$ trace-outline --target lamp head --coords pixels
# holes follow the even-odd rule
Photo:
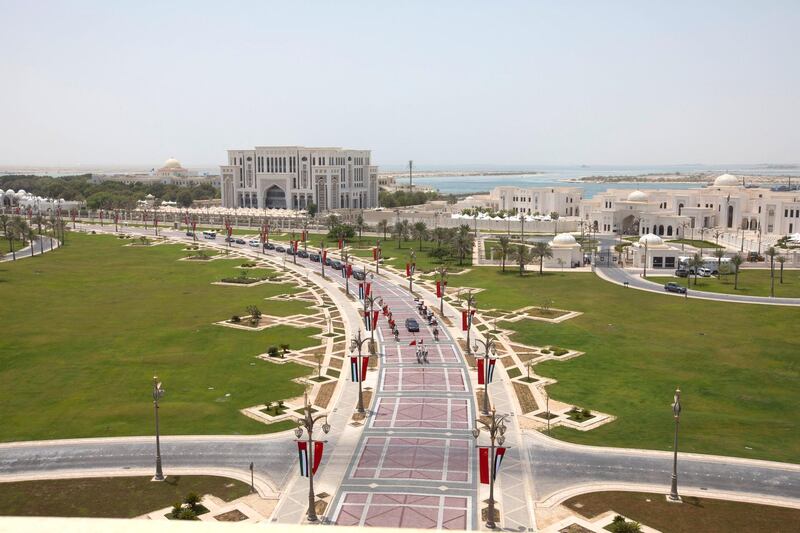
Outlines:
[[[501,435],[501,436],[498,437],[497,440],[498,445],[502,446],[504,444],[505,438],[505,437]]]
[[[302,436],[303,432],[302,428],[298,426],[294,431],[295,434],[298,439]]]
[[[326,422],[322,425],[322,429],[323,433],[328,434],[331,428],[331,427],[327,421],[326,419]]]
[[[473,437],[476,439],[479,437],[480,433],[480,431],[478,427],[477,426],[473,428],[471,432]]]

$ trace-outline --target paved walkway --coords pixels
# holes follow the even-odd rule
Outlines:
[[[42,253],[47,253],[58,248],[61,244],[59,240],[46,236],[37,236],[37,237],[33,244],[33,257],[40,255]],[[4,255],[0,255],[0,262],[18,260],[32,257],[31,252],[31,245],[30,245],[18,250],[14,253],[5,253]]]

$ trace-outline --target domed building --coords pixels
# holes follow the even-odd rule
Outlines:
[[[552,253],[552,258],[545,259],[544,266],[549,267],[566,267],[570,268],[582,266],[583,254],[580,245],[572,234],[568,233],[559,233],[549,243]]]
[[[628,247],[633,259],[633,266],[642,268],[646,264],[648,269],[675,269],[679,265],[681,250],[679,248],[668,245],[660,236],[652,233],[646,233],[639,238],[637,242]]]
[[[173,158],[169,158],[165,162],[163,166],[156,171],[156,176],[165,184],[171,183],[177,178],[186,178],[190,175],[188,169],[183,168],[178,160]]]
[[[737,177],[727,173],[721,175],[716,178],[713,184],[714,187],[737,187],[741,185]]]
[[[627,197],[627,202],[635,202],[640,203],[649,201],[649,195],[643,191],[637,190],[630,193]]]

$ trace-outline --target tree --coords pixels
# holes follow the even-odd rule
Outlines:
[[[786,261],[786,256],[780,255],[776,257],[776,261],[779,263],[780,267],[780,284],[783,284],[783,280],[784,264]]]
[[[317,204],[313,203],[309,203],[306,208],[306,210],[310,218],[314,218],[318,211],[318,207]]]
[[[766,251],[766,255],[770,257],[770,287],[771,297],[774,297],[774,268],[775,258],[778,253],[777,249],[771,245]]]
[[[389,223],[386,219],[382,219],[377,223],[376,227],[378,231],[382,231],[383,235],[383,240],[386,240],[388,231],[389,229]]]
[[[511,257],[519,266],[519,275],[523,277],[524,273],[525,265],[531,262],[533,256],[532,255],[530,250],[527,246],[523,244],[519,244],[516,248],[511,250]]]
[[[31,257],[35,256],[34,255],[34,243],[36,236],[35,232],[33,230],[29,225],[26,230],[25,236],[28,240],[30,245]]]
[[[331,214],[327,217],[326,224],[329,230],[331,230],[339,224],[339,220],[337,216],[335,214]]]
[[[720,279],[721,271],[721,259],[725,256],[725,252],[723,248],[718,248],[714,250],[713,255],[717,258],[718,266],[717,271],[717,275],[718,279]]]
[[[688,266],[692,269],[694,270],[694,281],[695,287],[697,284],[698,272],[700,268],[702,268],[705,263],[703,259],[699,253],[695,253],[688,261]]]
[[[530,375],[531,371],[535,365],[534,360],[530,360],[525,364],[527,373],[526,376],[526,381],[530,382],[531,380]]]
[[[184,207],[190,207],[194,200],[191,192],[187,189],[184,189],[178,192],[176,201],[179,206]]]
[[[428,234],[428,229],[426,223],[422,221],[414,223],[411,230],[414,240],[415,239],[419,241],[419,250],[422,250],[422,246],[423,240],[427,238]]]
[[[738,283],[739,267],[743,264],[744,260],[742,256],[736,253],[731,259],[731,263],[734,268],[734,290],[738,289]]]
[[[5,236],[9,243],[9,252],[13,254],[11,255],[15,261],[15,251],[13,246],[14,234],[14,224],[13,219],[4,213],[0,215],[0,226],[1,224]]]
[[[402,241],[408,239],[410,230],[410,224],[407,220],[403,220],[397,222],[394,227],[394,233],[398,241],[398,248],[402,248]]]
[[[502,271],[505,272],[506,259],[508,258],[510,247],[510,240],[508,236],[500,236],[498,244],[494,247],[494,251],[498,253],[501,259]]]
[[[363,215],[360,212],[356,217],[355,224],[355,228],[358,232],[359,242],[361,242],[362,238],[362,233],[367,227],[366,223],[365,223]]]
[[[538,258],[539,260],[540,267],[539,271],[540,275],[543,275],[543,263],[545,258],[552,258],[553,256],[552,250],[550,246],[547,242],[535,242],[532,246],[532,252],[533,256]]]
[[[474,245],[474,236],[469,232],[469,228],[466,224],[459,227],[453,241],[453,247],[454,251],[458,257],[459,265],[462,265],[467,254],[472,252]]]
[[[247,306],[247,310],[250,316],[249,320],[252,326],[256,326],[259,322],[262,314],[258,307],[254,305]]]

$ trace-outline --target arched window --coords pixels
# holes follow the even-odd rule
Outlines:
[[[667,228],[667,236],[672,236],[673,234],[673,227],[670,225],[668,225]]]

